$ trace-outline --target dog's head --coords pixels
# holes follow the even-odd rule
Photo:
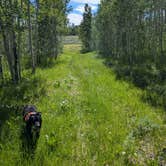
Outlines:
[[[41,127],[42,120],[41,113],[39,112],[37,112],[37,108],[33,105],[26,105],[23,110],[23,118],[27,125],[27,126],[31,131],[32,132],[39,132]]]
[[[27,105],[23,107],[23,116],[29,112],[36,112],[37,109],[36,108],[34,105]]]
[[[30,115],[29,120],[29,122],[31,125],[32,132],[39,132],[40,130],[42,121],[41,114],[40,112],[36,112],[35,114]]]

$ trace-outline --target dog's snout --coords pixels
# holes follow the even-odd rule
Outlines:
[[[36,127],[40,127],[40,122],[35,122],[35,125]]]

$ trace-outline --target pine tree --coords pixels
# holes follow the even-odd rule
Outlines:
[[[91,51],[91,22],[92,18],[91,7],[87,4],[85,4],[85,12],[83,14],[83,20],[80,26],[80,38],[82,42],[82,52],[85,52],[83,53]]]

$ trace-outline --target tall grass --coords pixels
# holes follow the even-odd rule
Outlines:
[[[29,78],[32,80],[40,78],[34,89],[33,81],[26,90],[28,98],[25,101],[20,97],[20,103],[31,103],[36,105],[38,110],[42,112],[43,123],[39,140],[36,149],[31,151],[27,155],[25,153],[21,136],[23,126],[21,114],[21,109],[14,114],[10,109],[8,117],[4,117],[3,124],[0,128],[0,165],[6,166],[7,165],[44,165],[42,166],[70,165],[74,166],[95,165],[99,166],[104,165],[156,165],[164,163],[164,152],[166,133],[164,118],[165,114],[162,110],[154,108],[142,102],[141,97],[142,91],[123,81],[117,81],[113,72],[103,64],[103,60],[97,58],[94,52],[86,54],[79,54],[80,45],[66,45],[63,55],[59,57],[57,64],[44,70],[38,69],[35,78]],[[1,112],[4,110],[1,107]]]

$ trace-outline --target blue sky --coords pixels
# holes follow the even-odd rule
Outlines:
[[[92,11],[94,14],[97,10],[98,5],[100,2],[100,0],[70,0],[69,6],[72,6],[73,10],[73,11],[68,14],[68,17],[70,24],[74,23],[75,25],[79,25],[81,23],[82,19],[82,15],[84,11],[84,7],[85,3],[88,3],[89,5],[90,7],[91,5]]]

